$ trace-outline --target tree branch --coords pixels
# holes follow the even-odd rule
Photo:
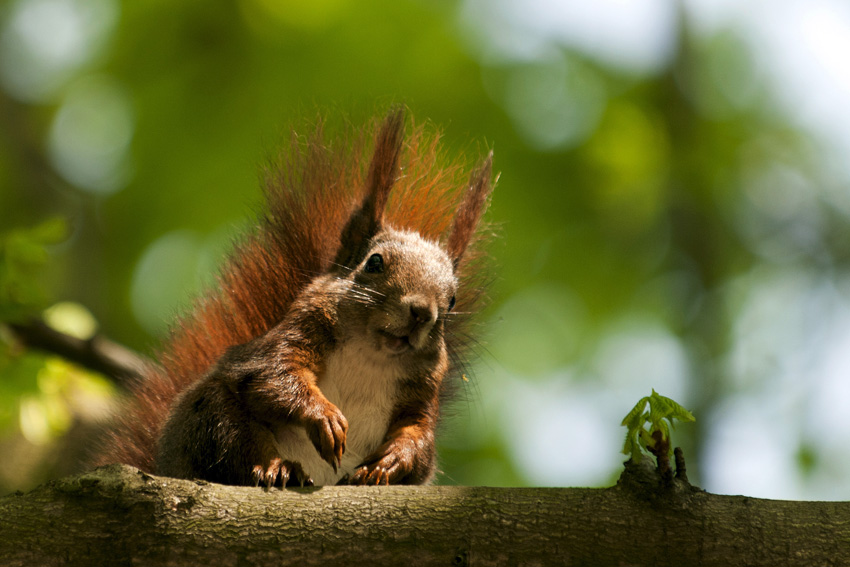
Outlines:
[[[57,355],[86,368],[103,374],[120,385],[127,386],[130,382],[141,379],[144,369],[148,362],[144,357],[123,346],[97,334],[90,339],[84,340],[65,334],[50,327],[41,320],[33,320],[27,324],[7,323],[7,325],[19,340],[26,346]]]
[[[284,490],[235,487],[150,476],[128,466],[115,465],[49,483],[25,495],[19,493],[0,499],[0,555],[6,565],[175,565],[180,564],[239,565],[530,565],[695,565],[828,565],[847,557],[847,543],[850,539],[850,503],[770,501],[744,497],[712,495],[687,486],[656,492],[651,486],[660,482],[657,472],[630,465],[623,477],[637,478],[606,489],[447,487],[322,487]]]

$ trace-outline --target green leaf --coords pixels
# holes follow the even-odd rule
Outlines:
[[[657,394],[653,388],[650,398],[650,414],[649,421],[654,427],[671,412],[671,408],[664,397]]]
[[[638,462],[641,457],[641,446],[639,437],[646,419],[645,407],[649,400],[647,396],[640,400],[624,418],[621,424],[627,428],[626,439],[621,453],[629,455],[633,461]]]
[[[654,391],[650,397],[650,404],[655,403],[659,408],[658,412],[664,414],[660,417],[671,421],[674,419],[684,422],[694,422],[695,419],[691,412],[670,398],[661,395]]]
[[[675,418],[681,421],[691,422],[695,420],[692,414],[682,406],[670,398],[660,395],[653,388],[651,396],[642,398],[624,418],[620,424],[628,428],[622,453],[631,455],[632,460],[636,462],[641,459],[641,450],[646,451],[655,447],[656,442],[651,435],[656,431],[661,431],[663,438],[668,441],[671,451],[673,446],[669,441],[670,437],[670,429]],[[648,404],[649,410],[645,411]]]
[[[624,418],[620,424],[630,429],[640,427],[641,421],[641,417],[649,400],[649,397],[643,397]]]

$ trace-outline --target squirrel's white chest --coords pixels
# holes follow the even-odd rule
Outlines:
[[[377,353],[364,341],[349,341],[329,354],[325,364],[325,370],[318,378],[318,386],[329,401],[338,407],[348,421],[346,448],[341,465],[335,474],[333,468],[321,458],[302,427],[284,427],[278,433],[278,447],[282,458],[299,462],[317,485],[334,484],[344,476],[353,472],[358,465],[384,441],[396,399],[398,384],[403,374],[399,363]]]

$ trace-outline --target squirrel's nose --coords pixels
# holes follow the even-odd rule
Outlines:
[[[431,305],[427,302],[421,300],[419,301],[414,301],[410,303],[410,312],[412,320],[419,325],[430,323],[437,318]]]

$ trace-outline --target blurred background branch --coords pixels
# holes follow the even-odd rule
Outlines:
[[[16,323],[7,324],[13,333],[26,347],[41,350],[49,354],[57,355],[69,361],[80,365],[91,371],[102,374],[117,384],[125,388],[141,380],[144,367],[149,362],[133,351],[100,335],[96,335],[85,340],[58,331],[39,320],[31,320],[24,324]]]

